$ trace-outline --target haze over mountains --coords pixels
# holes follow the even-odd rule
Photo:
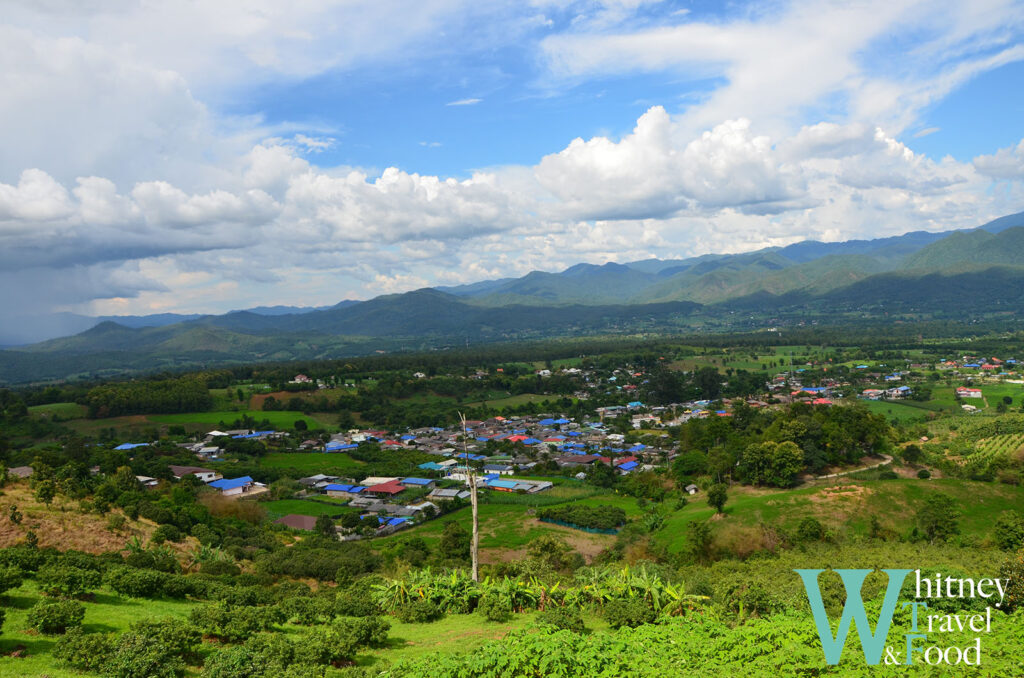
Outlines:
[[[940,233],[918,232],[882,239],[827,243],[810,241],[737,255],[708,255],[682,260],[647,260],[621,264],[576,264],[559,273],[532,272],[524,276],[451,287],[428,288],[359,302],[347,300],[326,308],[262,307],[215,316],[177,315],[94,318],[65,314],[51,322],[51,332],[61,327],[84,328],[79,334],[0,352],[0,383],[200,364],[341,357],[381,349],[409,348],[420,349],[465,342],[524,339],[589,333],[696,328],[708,319],[798,312],[828,318],[851,312],[913,312],[951,319],[967,313],[1018,312],[1024,302],[1024,216],[1023,212],[998,219],[974,230]],[[8,342],[19,330],[5,327]]]

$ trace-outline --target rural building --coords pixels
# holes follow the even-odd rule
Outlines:
[[[972,388],[964,387],[959,387],[956,391],[956,395],[961,398],[982,398],[982,393],[981,389]]]
[[[203,482],[206,483],[221,479],[223,476],[216,471],[202,467],[186,466],[170,465],[169,467],[175,479],[180,481],[184,476],[193,475]]]
[[[324,489],[327,495],[333,497],[349,498],[358,496],[362,491],[366,489],[364,486],[332,483],[326,485]]]
[[[227,496],[239,496],[249,492],[257,485],[250,476],[238,477],[240,478],[215,480],[207,485],[221,491],[222,495]]]

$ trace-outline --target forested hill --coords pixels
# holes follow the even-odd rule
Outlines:
[[[316,309],[263,308],[195,318],[176,323],[133,327],[108,320],[82,333],[0,353],[0,384],[240,362],[333,358],[394,350],[426,350],[474,342],[512,341],[587,335],[626,335],[639,332],[746,331],[787,324],[852,322],[904,313],[909,318],[972,321],[996,314],[1005,320],[1016,318],[1024,304],[1024,212],[994,221],[978,229],[941,234],[917,232],[884,239],[838,243],[811,242],[735,255],[708,255],[686,260],[648,260],[623,264],[577,264],[560,273],[534,272],[520,278],[489,281],[458,287],[419,290]]]

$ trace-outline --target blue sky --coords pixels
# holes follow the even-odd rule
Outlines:
[[[672,2],[665,0],[421,0],[312,0],[285,5],[269,0],[225,0],[215,3],[103,3],[15,0],[0,21],[0,285],[19,292],[0,301],[0,317],[59,310],[89,313],[215,312],[268,304],[320,305],[423,287],[565,269],[574,264],[745,251],[807,239],[838,240],[970,227],[1024,208],[1024,8],[1019,0]]]

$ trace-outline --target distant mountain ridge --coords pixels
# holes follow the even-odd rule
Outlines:
[[[825,318],[841,313],[886,315],[891,311],[954,318],[965,313],[997,312],[1015,314],[1024,308],[1024,212],[998,219],[977,229],[936,233],[914,232],[895,237],[834,243],[809,242],[733,255],[707,255],[681,260],[646,260],[622,264],[577,264],[557,273],[535,271],[526,275],[452,287],[428,288],[361,301],[346,300],[330,307],[261,307],[218,315],[172,315],[91,318],[85,331],[0,353],[0,382],[27,381],[73,375],[241,362],[333,358],[381,349],[423,349],[467,342],[503,341],[596,333],[628,333],[684,327],[729,327],[734,315],[810,314]]]

